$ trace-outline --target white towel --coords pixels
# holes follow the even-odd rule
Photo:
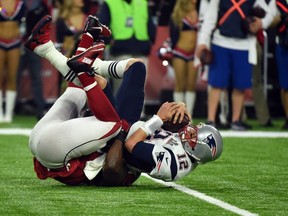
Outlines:
[[[87,161],[85,166],[84,170],[83,170],[86,176],[89,180],[91,180],[99,173],[102,168],[103,167],[106,156],[106,154],[104,154],[100,156],[91,161]]]
[[[256,37],[251,35],[251,36],[248,37],[249,43],[248,59],[249,63],[254,64],[252,65],[256,65],[257,63],[257,56],[256,41],[257,43],[256,39],[257,41]]]

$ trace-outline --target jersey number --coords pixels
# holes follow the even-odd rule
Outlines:
[[[179,154],[177,155],[179,163],[180,167],[179,165],[179,170],[183,170],[188,169],[188,163],[186,154],[181,154],[179,155]]]

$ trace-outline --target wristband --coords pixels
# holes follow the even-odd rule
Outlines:
[[[153,117],[146,122],[145,122],[143,126],[139,127],[143,130],[144,130],[147,135],[151,135],[152,134],[163,125],[163,121],[161,119],[158,115],[153,115]]]

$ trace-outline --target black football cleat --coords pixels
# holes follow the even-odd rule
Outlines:
[[[67,61],[67,65],[76,73],[84,72],[88,74],[90,76],[95,76],[95,73],[92,67],[91,67],[95,59],[104,51],[105,45],[103,42],[98,42],[98,43],[85,51],[77,55],[72,57]]]
[[[32,51],[38,46],[46,43],[50,41],[51,40],[50,35],[51,24],[52,18],[50,15],[46,15],[36,24],[32,30],[31,34],[27,40],[24,44],[24,46],[28,49]]]
[[[100,38],[98,37],[107,37],[111,36],[111,30],[106,26],[100,23],[100,22],[97,17],[90,15],[89,15],[85,24],[85,26],[83,32],[86,33],[86,32],[90,33],[93,37],[94,41],[96,41]]]

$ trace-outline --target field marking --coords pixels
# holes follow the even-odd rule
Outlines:
[[[220,130],[221,135],[224,137],[256,137],[275,138],[288,138],[288,132],[281,132],[263,131],[228,131],[222,131]]]
[[[171,187],[177,190],[205,201],[211,204],[215,205],[224,209],[242,216],[256,216],[259,214],[252,213],[246,210],[242,209],[239,208],[228,203],[224,202],[220,200],[209,196],[203,193],[185,187],[177,184],[173,182],[166,182],[156,179],[154,179],[148,175],[142,173],[141,176],[143,176],[152,180],[160,184],[164,185],[168,187]]]
[[[0,131],[0,135],[23,135],[30,136],[31,132],[32,129],[28,128],[24,129],[26,128],[1,128]]]
[[[288,138],[288,132],[280,132],[260,131],[222,131],[220,130],[221,135],[224,137],[253,137],[277,138]],[[0,128],[0,135],[24,135],[29,136],[30,134],[32,129],[28,128]]]

